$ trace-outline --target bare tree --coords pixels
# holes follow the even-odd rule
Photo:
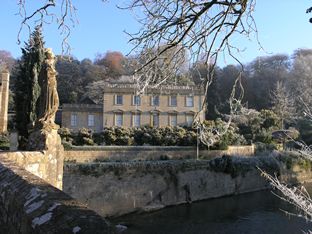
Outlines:
[[[134,34],[128,34],[132,37],[130,41],[134,44],[134,51],[146,51],[153,47],[156,52],[153,56],[149,57],[147,62],[136,71],[139,73],[146,73],[153,67],[153,63],[157,63],[159,58],[169,50],[174,50],[176,55],[186,49],[190,55],[190,59],[193,63],[200,60],[209,65],[208,80],[207,85],[209,85],[214,66],[216,63],[220,52],[227,53],[239,62],[233,54],[233,50],[239,50],[231,44],[231,38],[238,34],[249,37],[250,34],[257,31],[255,23],[252,15],[255,5],[255,0],[204,0],[200,1],[184,0],[179,1],[161,0],[154,1],[138,0],[132,0],[130,4],[125,8],[131,10],[136,15],[139,22],[142,26],[141,30]],[[167,60],[172,60],[176,56],[172,56]],[[159,83],[163,82],[159,79]]]
[[[2,69],[7,69],[11,70],[16,62],[14,58],[13,57],[10,52],[4,50],[0,50],[0,73]]]
[[[293,59],[293,63],[290,77],[289,82],[290,89],[294,95],[297,99],[296,101],[297,105],[297,109],[298,113],[303,113],[307,110],[307,106],[312,106],[312,49],[299,49],[294,52]]]
[[[278,81],[274,90],[271,95],[272,101],[273,106],[272,109],[279,118],[281,122],[281,129],[285,129],[285,121],[290,121],[296,117],[296,112],[295,107],[294,100],[287,90],[285,85],[280,81]]]

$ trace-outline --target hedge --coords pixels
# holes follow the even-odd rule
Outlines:
[[[94,133],[90,130],[85,128],[80,129],[78,132],[73,132],[67,128],[61,128],[59,132],[66,147],[70,145],[78,146],[89,145],[89,146],[96,145],[115,145],[138,146],[142,145],[163,146],[197,146],[197,134],[195,128],[185,127],[172,127],[168,126],[164,127],[154,127],[146,126],[144,127],[133,128],[115,127],[107,127],[100,133]],[[246,143],[245,138],[241,135],[238,134],[238,129],[234,126],[229,128],[225,135],[222,136],[217,144],[211,147],[213,149],[226,149],[230,145],[238,145]],[[226,124],[226,123],[219,119],[214,122],[214,121],[205,122],[205,124],[217,127],[221,127]],[[202,143],[199,147],[203,148],[205,147]]]

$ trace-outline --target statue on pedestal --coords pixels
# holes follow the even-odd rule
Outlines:
[[[55,67],[56,59],[51,49],[47,48],[45,51],[45,59],[43,64],[39,75],[40,95],[38,99],[36,107],[37,117],[34,126],[30,131],[27,149],[32,150],[47,150],[61,144],[60,139],[57,133],[59,126],[55,122],[55,115],[58,109],[59,105],[59,99],[57,91],[57,82],[56,77],[57,73]]]

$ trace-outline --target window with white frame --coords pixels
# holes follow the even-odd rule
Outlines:
[[[138,95],[134,95],[133,98],[133,105],[140,106],[141,104],[141,97]]]
[[[141,124],[140,119],[141,121],[141,117],[140,113],[134,113],[133,116],[133,126],[135,127],[139,127]]]
[[[121,113],[115,113],[115,126],[119,126],[119,127],[123,125],[123,114]]]
[[[77,114],[73,113],[71,115],[71,126],[74,126],[72,127],[77,126]]]
[[[192,96],[186,96],[186,107],[193,107],[194,105],[194,97]]]
[[[192,114],[187,114],[186,117],[186,122],[187,126],[191,126],[193,122],[194,118],[194,115]]]
[[[95,116],[93,114],[89,114],[88,117],[88,127],[92,127],[95,126]]]
[[[121,95],[116,95],[115,98],[115,104],[118,105],[122,105],[123,103],[123,96]]]
[[[153,113],[152,116],[152,126],[155,127],[159,127],[159,113]]]
[[[159,106],[159,96],[157,95],[153,96],[151,98],[151,105],[154,106]]]
[[[177,126],[177,114],[170,114],[169,119],[170,117],[170,126],[174,126],[173,127]]]
[[[177,96],[175,95],[171,96],[170,97],[170,106],[177,106]]]

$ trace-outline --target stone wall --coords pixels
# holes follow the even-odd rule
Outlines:
[[[171,159],[196,159],[196,148],[192,147],[169,147],[147,146],[113,146],[97,147],[91,146],[93,147],[75,147],[71,150],[64,152],[64,157],[65,161],[83,163],[98,161],[118,161],[141,160],[148,160]],[[225,155],[236,156],[251,156],[255,154],[255,149],[254,144],[250,146],[229,146],[228,150],[214,150],[210,151],[206,150],[200,150],[199,154],[200,158],[209,159]]]
[[[0,78],[0,133],[2,133],[7,132],[8,116],[8,110],[9,92],[9,74],[6,70],[5,72],[0,73],[1,77]]]
[[[93,211],[89,210],[83,205],[61,191],[55,188],[36,176],[28,172],[2,155],[0,156],[0,233],[11,234],[41,234],[64,233],[84,233],[92,234],[113,233],[113,230],[109,223]]]
[[[257,166],[271,173],[282,174],[285,181],[290,181],[294,184],[308,179],[312,179],[311,168],[304,170],[287,170],[283,163],[271,157],[257,158],[243,158],[223,157],[212,160],[155,161],[143,162],[103,163],[83,164],[66,164],[64,168],[64,191],[74,197],[83,202],[103,216],[115,216],[136,211],[158,209],[167,206],[206,199],[255,191],[267,188],[269,183],[261,176]]]
[[[0,158],[6,158],[15,162],[19,166],[24,169],[39,177],[57,188],[62,189],[63,164],[63,160],[62,155],[53,154],[49,154],[44,151],[16,151],[12,152],[0,152]]]

